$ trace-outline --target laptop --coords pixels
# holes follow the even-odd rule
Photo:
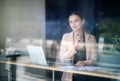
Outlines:
[[[37,64],[46,66],[50,66],[54,64],[53,62],[47,62],[43,49],[43,47],[41,46],[28,45],[27,48],[28,53],[31,61],[33,64]]]

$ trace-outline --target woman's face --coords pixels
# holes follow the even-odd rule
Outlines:
[[[74,15],[70,15],[69,18],[69,22],[70,26],[73,31],[77,31],[81,29],[84,23],[82,19],[77,15],[73,14]]]

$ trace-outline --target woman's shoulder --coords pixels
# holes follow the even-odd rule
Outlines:
[[[92,40],[95,39],[95,36],[91,34],[87,33],[85,33],[86,36],[88,40]]]
[[[72,32],[67,33],[63,34],[63,39],[68,39],[72,37]]]
[[[72,36],[72,32],[67,33],[63,34],[63,37],[71,37]]]

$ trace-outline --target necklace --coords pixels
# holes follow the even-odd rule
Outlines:
[[[74,32],[73,32],[73,40],[77,41],[78,42],[82,42],[83,40],[83,34],[81,33],[76,32],[78,33]]]
[[[84,32],[80,33],[82,34],[77,37],[79,38],[76,37],[74,31],[73,34],[73,45],[76,45],[77,42],[78,47],[80,45],[79,49],[80,48],[85,49],[87,47],[83,44],[85,44],[85,36]]]

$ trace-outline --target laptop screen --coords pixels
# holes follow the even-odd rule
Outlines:
[[[28,45],[27,48],[30,58],[31,62],[35,64],[46,65],[47,65],[47,63],[46,59],[42,46],[38,46]]]

